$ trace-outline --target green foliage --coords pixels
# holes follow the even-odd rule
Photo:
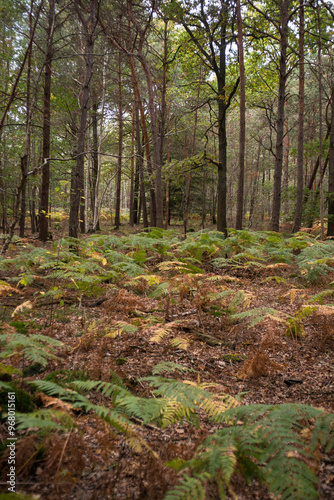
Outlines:
[[[193,372],[196,371],[191,368],[186,367],[177,363],[171,362],[161,362],[152,369],[152,374],[155,375],[160,375],[164,373],[168,373],[178,371],[181,373],[189,372]]]
[[[39,334],[24,335],[17,333],[9,333],[0,335],[0,358],[8,358],[17,354],[21,355],[32,363],[38,363],[44,367],[47,365],[49,359],[56,358],[52,351],[53,351],[55,347],[64,347],[63,343],[50,337]]]
[[[28,326],[26,322],[20,321],[13,321],[9,323],[9,325],[14,327],[18,333],[25,334],[28,332]]]
[[[259,307],[235,314],[231,316],[231,321],[236,321],[246,319],[250,320],[248,327],[251,328],[255,326],[269,318],[278,321],[282,322],[287,315],[275,309],[267,307]]]
[[[16,426],[17,430],[22,430],[36,428],[40,429],[42,431],[54,431],[58,432],[60,431],[64,432],[68,430],[72,430],[75,426],[73,418],[66,412],[52,409],[41,409],[31,413],[24,414],[16,413]]]
[[[329,290],[324,290],[312,296],[308,301],[309,304],[320,303],[318,304],[323,304],[324,298],[330,296],[334,296],[334,290],[332,289],[327,289]]]
[[[44,380],[54,382],[58,384],[63,387],[66,387],[70,383],[76,380],[88,380],[89,376],[88,372],[81,371],[77,370],[71,370],[61,369],[50,373],[46,376]]]
[[[261,405],[241,406],[227,410],[216,418],[217,422],[228,424],[228,427],[221,429],[205,440],[199,448],[197,456],[184,464],[183,468],[190,468],[194,473],[194,480],[186,476],[181,484],[168,493],[167,499],[203,498],[198,495],[198,474],[204,474],[199,481],[204,485],[207,478],[216,481],[221,489],[221,498],[225,498],[223,488],[229,489],[232,475],[239,467],[248,481],[256,478],[264,482],[275,496],[284,499],[295,500],[318,498],[317,488],[318,482],[315,475],[308,466],[318,445],[328,450],[332,449],[334,444],[334,416],[325,414],[320,410],[302,404],[288,404],[279,406]],[[186,489],[183,485],[190,485]],[[315,421],[314,428],[311,422]]]
[[[314,241],[308,247],[304,248],[298,256],[296,256],[297,262],[302,274],[309,283],[315,280],[319,277],[328,273],[333,273],[334,257],[334,241],[328,241],[322,242]]]
[[[132,394],[118,374],[111,372],[111,382],[84,380],[68,381],[65,388],[47,380],[30,382],[39,390],[68,403],[75,409],[87,412],[92,411],[111,425],[115,430],[124,434],[131,444],[138,443],[130,418],[135,417],[145,423],[153,422],[165,427],[185,419],[198,426],[198,413],[204,411],[220,428],[202,443],[194,457],[187,462],[173,459],[168,465],[179,470],[188,470],[179,484],[167,493],[166,499],[206,498],[206,485],[209,480],[217,483],[221,498],[225,498],[227,492],[232,493],[231,478],[240,470],[248,482],[255,478],[266,484],[272,494],[283,499],[317,498],[317,479],[308,464],[317,459],[319,446],[329,453],[334,445],[334,416],[309,406],[300,404],[289,404],[276,406],[266,405],[252,405],[240,406],[232,396],[212,394],[211,390],[215,384],[204,384],[161,377],[160,373],[192,371],[181,365],[170,362],[162,362],[153,369],[153,376],[141,380],[152,386],[154,398],[139,397]],[[71,419],[67,420],[62,413],[42,410],[29,415],[25,420],[19,418],[20,428],[36,427],[50,429],[60,429],[62,425],[72,425]],[[93,404],[84,394],[96,391],[109,400],[108,407]]]
[[[88,398],[78,392],[77,391],[62,387],[55,383],[43,380],[38,380],[30,383],[39,390],[51,396],[58,397],[63,401],[71,403],[73,408],[80,409],[86,412],[93,411],[96,415],[104,420],[118,431],[126,434],[131,426],[130,422],[117,411],[91,403]],[[126,391],[113,384],[104,383],[99,381],[76,381],[72,384],[82,391],[95,389],[101,389],[106,396],[111,394],[112,391],[124,393]]]
[[[185,475],[178,485],[170,491],[167,494],[164,498],[164,500],[186,500],[190,499],[197,500],[204,500],[207,498],[205,484],[206,480],[210,479],[210,475],[205,472],[203,473],[194,475],[194,477],[192,477]]]

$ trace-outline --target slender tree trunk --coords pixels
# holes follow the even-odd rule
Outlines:
[[[132,118],[131,141],[131,157],[130,180],[130,189],[129,212],[129,225],[132,226],[134,225],[134,207],[135,185],[135,163],[134,161],[135,157],[134,153],[135,133],[135,110],[133,106]]]
[[[118,159],[117,168],[116,185],[115,208],[115,229],[118,229],[120,225],[121,193],[121,187],[122,165],[123,134],[123,117],[122,94],[122,56],[119,51],[118,62]]]
[[[24,157],[23,167],[24,169],[23,175],[24,179],[24,184],[22,188],[21,199],[21,207],[20,220],[19,225],[20,229],[19,231],[20,237],[24,237],[25,231],[26,207],[26,188],[27,190],[26,181],[28,169],[28,162],[30,146],[30,125],[29,121],[30,111],[30,101],[31,67],[31,60],[32,46],[30,43],[28,48],[27,73],[27,85],[26,100],[27,118],[26,125],[27,143],[28,141],[27,153]],[[33,0],[31,0],[30,5],[29,22],[30,38],[31,36],[33,24],[32,22],[33,6]]]
[[[90,178],[90,188],[91,208],[94,215],[96,185],[97,181],[99,165],[98,144],[98,119],[97,115],[98,109],[98,104],[96,100],[92,106],[92,166]]]
[[[102,204],[102,195],[99,203],[99,193],[102,163],[101,158],[101,151],[103,139],[103,129],[105,108],[106,98],[106,75],[108,59],[108,55],[105,55],[103,62],[103,72],[102,76],[103,88],[102,92],[101,115],[100,123],[99,128],[99,132],[98,134],[97,118],[96,114],[96,128],[95,132],[96,136],[95,141],[93,158],[95,163],[94,170],[96,167],[96,179],[94,182],[94,195],[93,218],[92,232],[100,230],[99,221],[100,211]]]
[[[249,216],[248,229],[252,228],[253,221],[256,196],[258,181],[258,175],[260,163],[260,157],[262,141],[260,137],[260,139],[258,144],[257,157],[255,171],[255,176],[251,192],[250,205]]]
[[[87,158],[87,162],[85,172],[85,195],[84,202],[85,200],[84,208],[85,212],[84,217],[85,229],[85,233],[89,233],[89,214],[90,198],[89,194],[91,181],[90,182],[91,162],[91,155],[89,154]],[[90,133],[88,129],[87,140],[87,148],[89,152],[90,150]]]
[[[320,5],[318,0],[317,4],[318,24],[319,37],[318,42],[318,57],[319,79],[319,159],[320,181],[320,211],[321,233],[321,240],[324,240],[325,235],[324,224],[324,203],[323,180],[323,147],[322,140],[323,142],[322,120],[323,116],[322,109],[322,64],[321,60],[322,54],[322,35],[320,13]]]
[[[289,130],[288,119],[286,116],[285,121],[285,126],[284,149],[284,164],[283,183],[284,195],[285,193],[284,212],[288,214],[289,206],[288,194],[289,180],[289,157],[290,143]]]
[[[50,154],[50,131],[51,109],[51,78],[52,72],[51,67],[53,51],[53,38],[55,18],[55,0],[49,0],[49,22],[47,34],[47,41],[45,67],[44,86],[43,117],[43,156],[44,164],[42,172],[42,181],[40,197],[39,224],[39,239],[45,242],[48,237],[48,221],[50,178],[50,164],[49,160]]]
[[[328,225],[327,236],[334,236],[334,75],[332,73],[331,88],[332,86],[331,105],[331,118],[329,154],[328,171]],[[332,67],[332,72],[334,72]]]
[[[137,53],[137,57],[141,64],[145,75],[148,95],[148,106],[150,117],[150,123],[152,135],[152,146],[153,164],[152,181],[154,181],[155,191],[155,211],[152,215],[151,220],[151,226],[163,227],[163,207],[162,184],[162,167],[160,153],[160,146],[163,136],[159,137],[156,109],[156,102],[155,104],[152,76],[151,70],[146,58],[142,50],[146,33],[137,21],[132,10],[132,0],[129,0],[127,5],[128,9],[128,16],[132,23],[136,27],[139,39]],[[165,51],[167,50],[167,46],[165,43]],[[166,112],[163,109],[163,114]],[[167,31],[165,35],[167,37]]]
[[[143,216],[143,223],[144,227],[148,227],[148,223],[146,201],[145,193],[144,176],[144,170],[143,166],[144,162],[144,151],[142,146],[140,128],[139,115],[138,108],[136,105],[135,109],[136,113],[136,143],[137,147],[136,162],[139,174],[140,194],[140,205],[138,211],[138,223],[140,223],[140,207],[142,208]],[[145,143],[145,137],[143,133],[143,140]]]
[[[85,43],[86,65],[84,81],[82,92],[80,122],[78,132],[78,137],[76,157],[76,163],[73,178],[73,184],[71,192],[71,201],[69,223],[69,236],[77,239],[78,233],[78,218],[81,204],[84,206],[84,162],[85,140],[88,109],[88,105],[90,94],[90,86],[93,73],[95,29],[96,25],[96,16],[97,0],[92,0],[90,6],[90,13],[86,20],[77,2],[75,3],[75,7],[83,28],[85,39]],[[82,223],[84,222],[81,217]]]
[[[156,196],[154,184],[154,176],[152,166],[149,137],[147,129],[145,117],[145,113],[141,97],[139,86],[135,69],[134,60],[133,56],[129,54],[129,61],[136,100],[140,115],[143,135],[145,143],[145,149],[149,181],[150,189],[150,223],[152,227],[156,226]]]
[[[168,176],[166,184],[166,199],[165,220],[165,229],[168,229],[168,226],[170,218],[170,205],[169,207],[170,201],[170,193],[169,195],[170,181]],[[170,162],[170,114],[168,110],[167,132],[167,163],[169,166]]]
[[[162,73],[161,92],[161,107],[159,129],[159,162],[157,175],[156,180],[156,191],[161,197],[161,203],[157,207],[157,227],[163,227],[163,193],[162,176],[163,154],[164,150],[165,128],[167,109],[166,95],[167,91],[167,83],[168,51],[168,21],[164,20],[164,45]]]
[[[226,125],[226,93],[225,89],[226,79],[226,38],[227,8],[224,2],[223,19],[221,28],[220,45],[220,55],[218,81],[218,154],[218,187],[217,226],[217,230],[223,232],[224,232],[227,237],[227,218],[226,207],[227,185],[227,148]]]
[[[304,136],[304,83],[305,79],[304,60],[304,33],[305,29],[304,8],[303,0],[300,0],[299,21],[299,98],[298,121],[298,141],[297,164],[297,190],[296,209],[294,226],[293,231],[294,233],[300,231],[302,220],[303,196],[303,158]]]
[[[237,206],[236,229],[242,230],[244,195],[245,148],[246,134],[246,121],[245,117],[246,115],[245,92],[245,76],[244,57],[243,34],[242,19],[241,15],[240,0],[237,0],[236,6],[238,33],[238,46],[239,52],[238,56],[239,62],[240,88],[240,125],[239,148],[239,176],[238,183]]]
[[[277,134],[276,137],[276,152],[274,176],[273,201],[272,210],[271,229],[274,231],[279,232],[279,228],[281,204],[281,185],[283,162],[283,152],[284,124],[285,90],[287,78],[286,66],[287,46],[288,42],[289,0],[280,0],[280,14],[281,18],[280,37],[280,61],[279,80],[278,103],[278,107],[276,127]]]
[[[30,213],[31,225],[31,229],[32,233],[35,233],[36,231],[36,208],[35,203],[37,186],[34,185],[32,188],[31,197],[31,206]]]
[[[186,187],[185,211],[184,220],[184,236],[186,237],[188,226],[189,215],[190,195],[191,190],[192,170],[190,169]],[[195,113],[194,120],[194,126],[192,142],[192,149],[191,153],[193,157],[195,153],[196,136],[198,117],[199,95],[201,83],[201,73],[200,78],[198,83],[196,103]]]

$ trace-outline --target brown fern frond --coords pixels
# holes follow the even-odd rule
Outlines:
[[[85,465],[84,450],[84,442],[82,437],[77,433],[73,434],[63,435],[54,434],[49,437],[45,444],[45,452],[42,464],[45,474],[55,479],[59,474],[64,479],[65,477],[70,480],[74,480],[76,476],[82,473]]]
[[[257,352],[252,358],[246,361],[238,372],[237,376],[241,379],[257,378],[269,375],[270,373],[282,370],[282,367],[278,364],[270,360],[269,356],[261,352]]]

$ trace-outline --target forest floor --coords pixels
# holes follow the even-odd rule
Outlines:
[[[97,296],[73,279],[74,286],[70,289],[71,277],[48,279],[49,268],[38,270],[35,261],[32,268],[33,279],[26,279],[28,271],[13,267],[0,270],[1,283],[10,284],[11,293],[0,288],[3,333],[25,332],[29,335],[41,334],[62,342],[65,346],[57,349],[57,357],[48,361],[47,366],[35,374],[28,371],[32,363],[18,349],[10,359],[10,365],[22,371],[11,376],[11,380],[27,390],[31,381],[46,379],[56,382],[87,376],[91,380],[110,381],[110,370],[117,374],[129,390],[139,398],[154,398],[152,389],[143,378],[152,375],[152,369],[162,361],[176,363],[190,369],[187,373],[174,374],[178,380],[196,384],[217,384],[210,389],[214,394],[242,395],[242,404],[265,404],[302,403],[334,412],[334,307],[334,297],[330,292],[334,276],[334,268],[307,283],[300,272],[292,250],[290,262],[278,262],[271,260],[258,267],[252,259],[221,267],[215,264],[209,250],[204,250],[196,256],[196,264],[171,256],[172,246],[169,255],[150,249],[130,255],[138,264],[145,263],[145,274],[130,277],[125,272],[116,279],[99,281]],[[122,436],[91,412],[80,412],[57,397],[38,392],[33,395],[34,407],[65,412],[75,421],[74,427],[64,432],[40,432],[37,427],[19,431],[16,452],[16,469],[19,473],[16,490],[42,499],[119,500],[161,500],[183,475],[165,464],[175,459],[190,460],[199,445],[219,428],[204,412],[199,412],[199,428],[186,418],[163,428],[155,422],[144,423],[134,415],[131,419],[143,447],[131,447]],[[250,485],[239,472],[233,478],[226,498],[267,500],[275,497],[255,479]],[[320,499],[334,499],[334,454],[322,452],[316,467]],[[52,250],[54,241],[43,245],[31,236],[11,246],[6,257],[8,261],[25,252],[23,247]],[[239,313],[251,309],[263,312],[263,318],[250,327],[253,316],[244,318]],[[1,464],[3,494],[6,490],[5,478],[8,454],[4,451]],[[205,498],[220,499],[216,486],[208,482]],[[88,397],[96,404],[108,406],[107,397],[95,393]],[[5,423],[0,426],[0,441],[6,444],[7,430]],[[313,298],[327,289],[325,302]],[[15,287],[10,280],[20,274],[21,280]],[[290,330],[288,318],[297,318]],[[97,259],[104,259],[102,250]],[[113,236],[125,236],[121,231]],[[26,309],[17,307],[25,303]],[[316,304],[311,311],[309,304]]]

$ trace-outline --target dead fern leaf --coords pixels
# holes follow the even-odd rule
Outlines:
[[[67,412],[67,413],[72,411],[73,407],[73,405],[69,403],[67,403],[57,398],[50,397],[46,395],[43,393],[39,393],[35,396],[39,396],[43,403],[44,407],[52,407],[53,409],[62,411]]]
[[[24,302],[15,308],[11,316],[13,318],[24,311],[24,310],[28,309],[32,309],[33,307],[33,306],[32,302],[28,300]]]
[[[250,359],[246,361],[238,372],[236,376],[240,379],[258,378],[264,376],[266,376],[273,372],[282,370],[282,366],[272,361],[271,361],[268,355],[260,352],[258,352]]]
[[[9,293],[17,293],[22,294],[22,292],[21,291],[17,289],[12,287],[4,281],[0,280],[0,296],[6,297]]]

